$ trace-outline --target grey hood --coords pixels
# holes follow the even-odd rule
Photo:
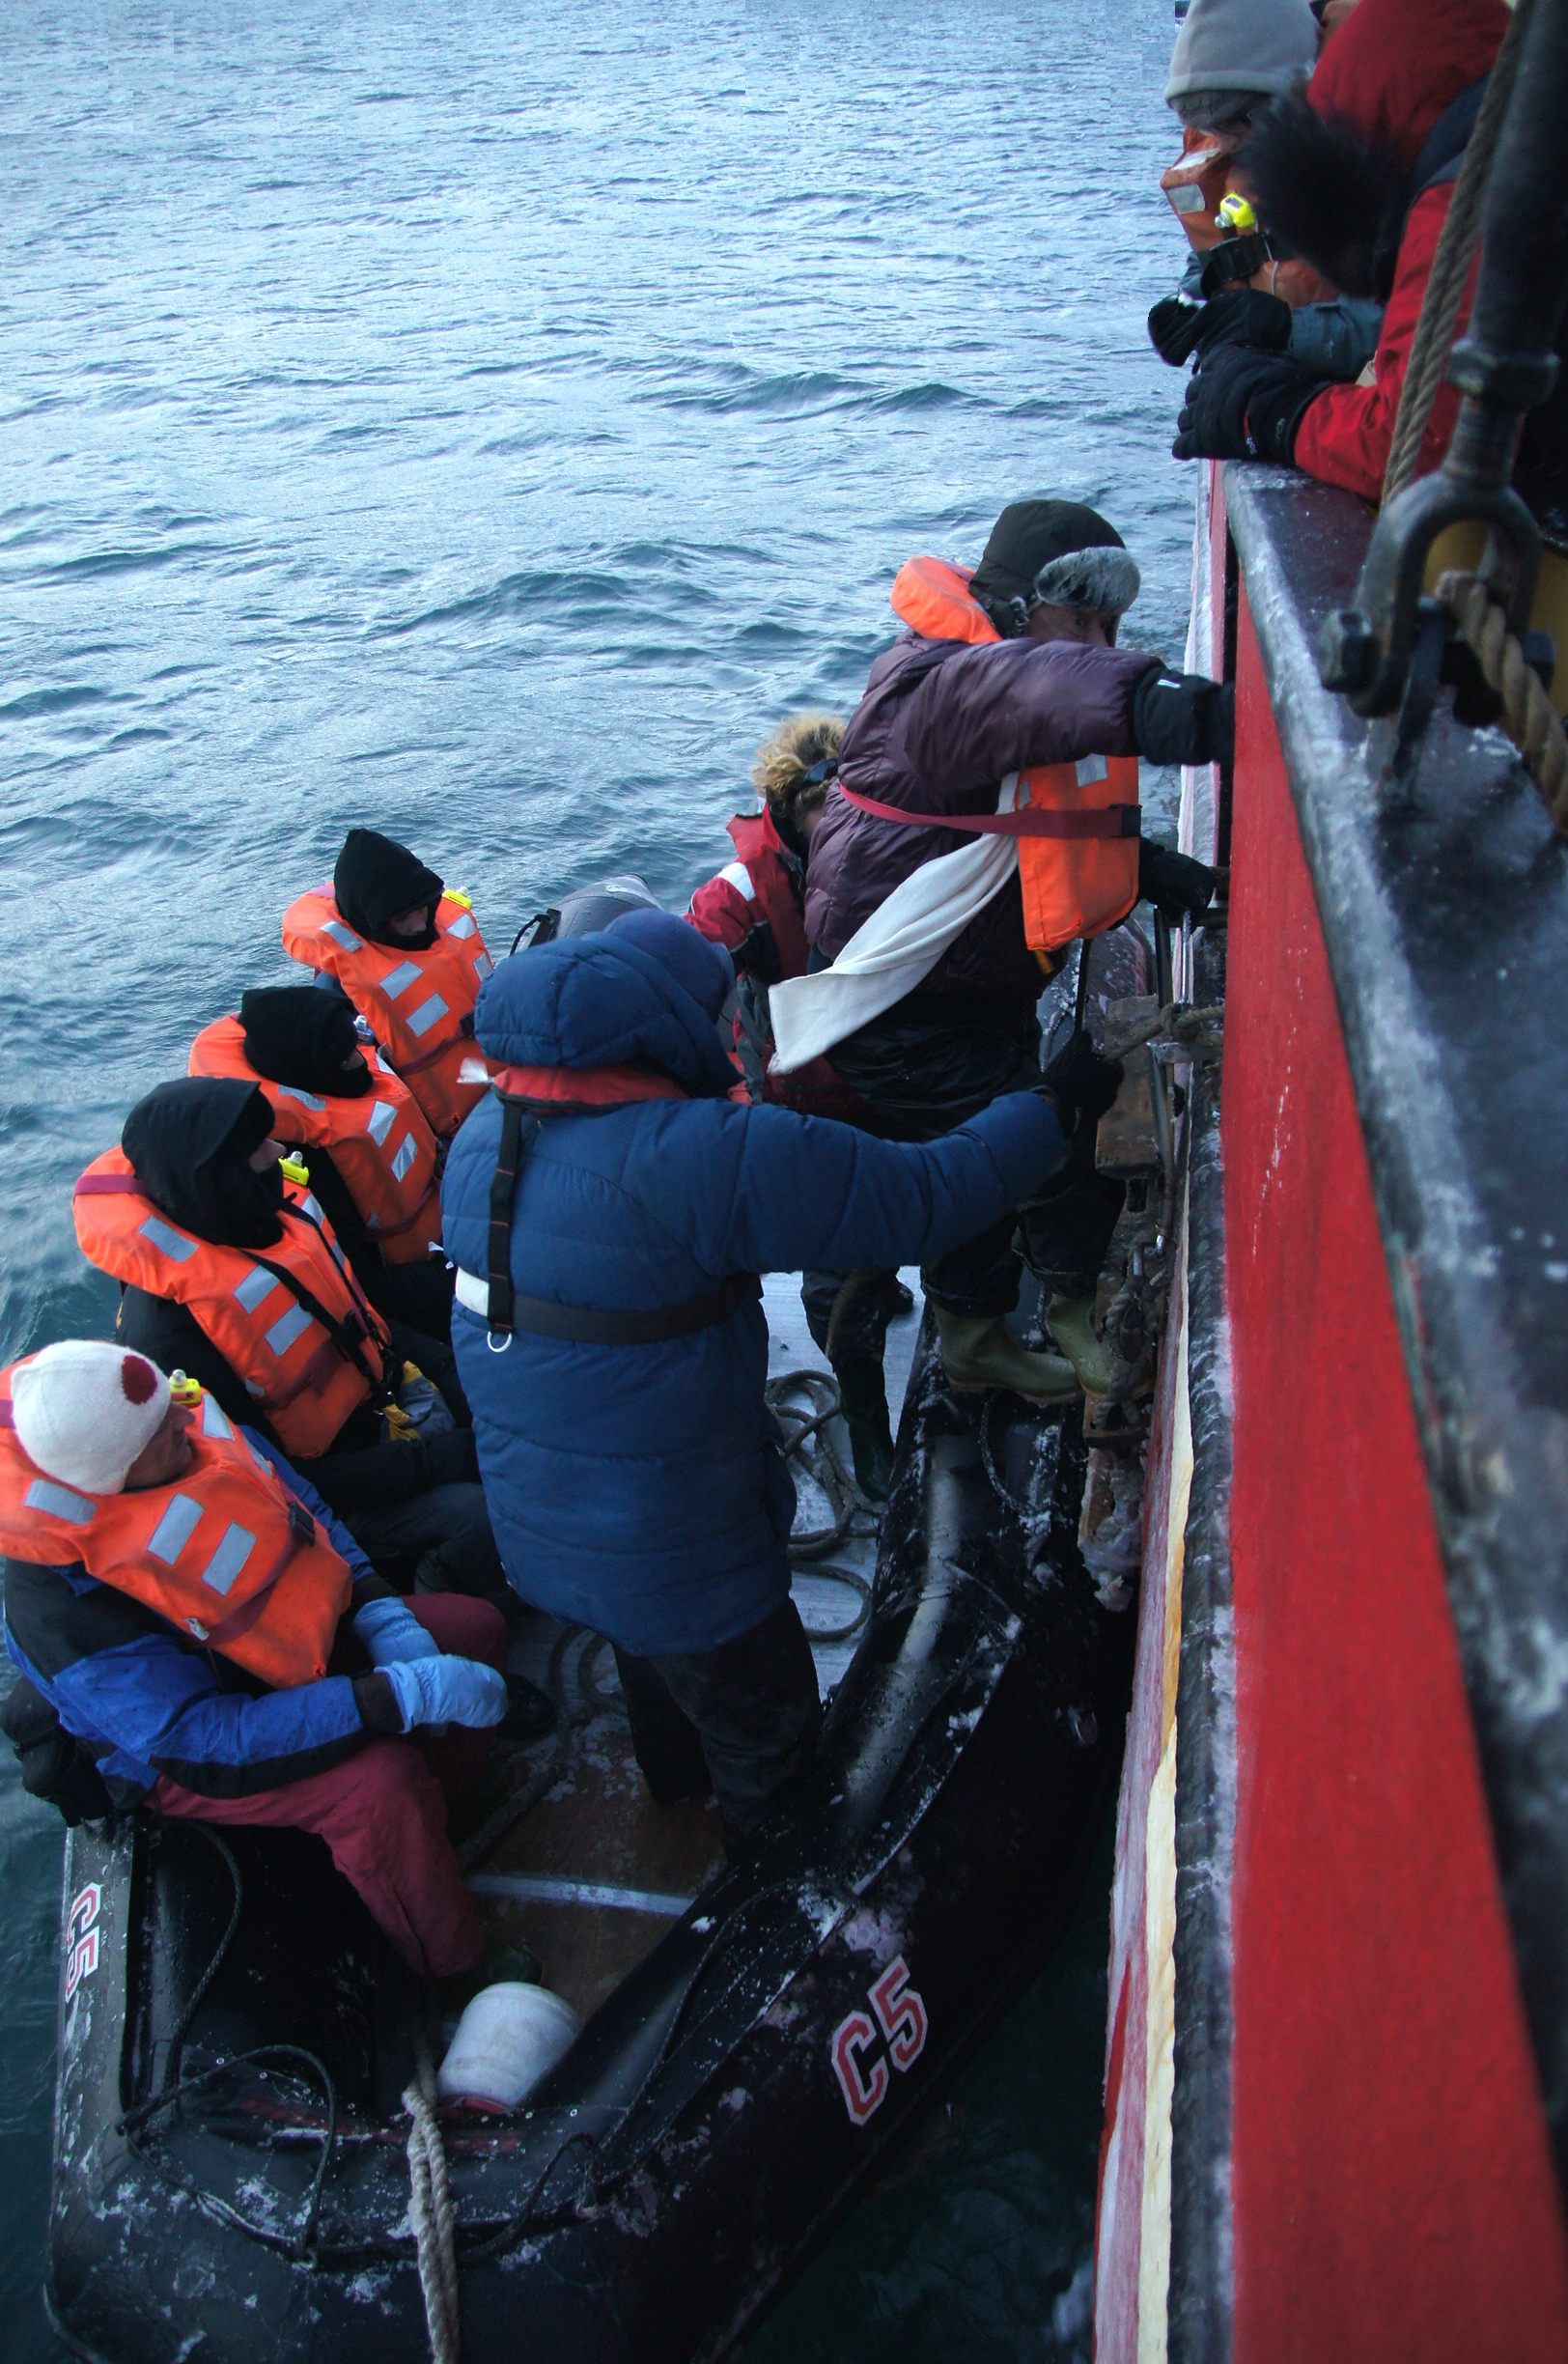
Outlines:
[[[1194,0],[1176,39],[1164,98],[1168,105],[1195,91],[1245,91],[1279,97],[1305,80],[1315,66],[1319,48],[1319,27],[1306,0]]]

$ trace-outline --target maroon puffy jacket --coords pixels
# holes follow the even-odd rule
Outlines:
[[[1147,653],[1022,638],[983,644],[929,640],[909,632],[874,663],[863,698],[849,724],[840,755],[840,779],[852,790],[916,812],[991,813],[1002,779],[1013,771],[1098,754],[1133,755],[1132,706],[1135,685],[1161,661]],[[811,842],[806,884],[806,932],[813,949],[830,961],[891,891],[923,863],[948,857],[973,840],[949,830],[910,828],[859,811],[833,790]],[[1040,964],[1025,943],[1020,886],[1016,873],[934,967],[922,990],[1015,1005],[1036,1001],[1044,982]]]

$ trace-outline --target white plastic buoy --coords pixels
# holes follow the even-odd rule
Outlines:
[[[464,2100],[473,2106],[504,2113],[516,2109],[567,2051],[581,2028],[579,2017],[563,1997],[540,1985],[502,1981],[480,1991],[465,2007],[436,2077],[441,2098]]]

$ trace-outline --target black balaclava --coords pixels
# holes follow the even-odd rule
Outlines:
[[[444,885],[409,849],[374,830],[350,829],[333,869],[334,897],[343,919],[357,933],[374,941],[406,950],[427,949],[435,940],[434,909]],[[395,915],[426,904],[433,907],[425,931],[411,937],[386,934],[386,921]]]
[[[356,1034],[353,1006],[339,994],[309,985],[246,991],[241,997],[238,1015],[244,1033],[244,1054],[254,1069],[270,1081],[326,1097],[360,1097],[370,1090],[374,1081]],[[343,1062],[360,1053],[357,1070],[347,1071]]]
[[[1005,639],[1023,633],[1030,606],[1041,603],[1084,607],[1120,616],[1135,600],[1140,582],[1138,570],[1114,527],[1088,506],[1051,498],[1010,503],[997,520],[968,588]]]
[[[215,1244],[261,1249],[277,1243],[282,1235],[283,1174],[275,1164],[263,1174],[250,1168],[249,1159],[273,1131],[273,1111],[262,1090],[239,1080],[187,1078],[158,1085],[133,1108],[126,1121],[120,1143],[145,1195],[176,1224]]]

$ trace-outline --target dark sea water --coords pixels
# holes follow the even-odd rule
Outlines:
[[[1106,507],[1146,569],[1128,637],[1180,656],[1188,590],[1190,481],[1167,457],[1177,381],[1150,353],[1141,321],[1179,265],[1175,228],[1154,186],[1174,141],[1159,97],[1172,31],[1168,0],[686,0],[571,8],[562,0],[10,0],[1,26],[0,841],[6,857],[0,1038],[4,1213],[0,1357],[108,1324],[113,1292],[76,1254],[69,1186],[143,1090],[182,1066],[190,1034],[250,984],[286,981],[277,918],[357,822],[405,837],[476,900],[493,948],[539,904],[607,870],[638,869],[672,902],[721,861],[753,746],[782,710],[851,704],[890,627],[885,593],[899,561],[921,548],[972,558],[1004,499],[1054,490]],[[1104,2001],[1105,1864],[1068,1948],[977,2060],[904,2166],[849,2221],[752,2346],[768,2361],[1083,2358]],[[56,2355],[39,2305],[56,1971],[58,1825],[21,1797],[1,1764],[0,2305],[7,2364]]]

